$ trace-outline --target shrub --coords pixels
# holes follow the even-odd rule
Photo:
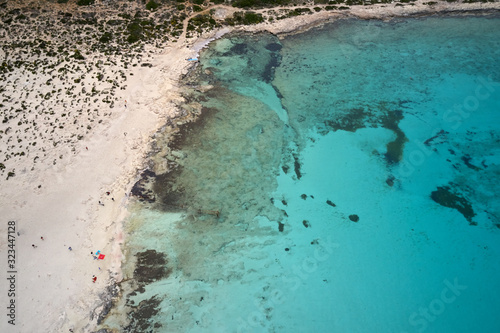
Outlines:
[[[77,60],[83,60],[85,59],[81,53],[77,48],[72,56],[72,58],[73,58]]]
[[[159,4],[152,0],[150,0],[146,5],[146,9],[152,11],[153,11],[159,7]]]
[[[244,12],[246,13],[239,12],[235,12],[232,19],[226,19],[227,24],[231,25],[240,24],[247,25],[260,23],[264,21],[262,15],[254,12]]]
[[[133,22],[127,26],[127,29],[129,33],[127,40],[129,43],[133,43],[137,41],[142,38],[142,33],[143,29],[140,24],[136,22]]]
[[[14,170],[10,172],[8,172],[7,179],[7,181],[10,177],[14,177],[15,175],[15,171]]]
[[[106,43],[110,42],[112,38],[112,34],[110,32],[106,32],[100,37],[99,41],[102,43]]]
[[[78,0],[77,3],[77,5],[82,6],[91,5],[95,3],[95,0]]]

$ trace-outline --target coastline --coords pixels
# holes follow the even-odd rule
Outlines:
[[[91,332],[96,329],[97,320],[109,302],[109,289],[122,279],[121,267],[124,256],[122,247],[125,237],[121,228],[127,216],[128,194],[147,163],[152,137],[169,120],[175,119],[183,100],[177,81],[193,66],[186,59],[195,55],[212,40],[232,31],[241,30],[255,32],[268,31],[279,36],[301,32],[333,19],[348,18],[377,19],[448,14],[481,14],[485,11],[500,9],[500,3],[474,4],[453,4],[441,3],[431,8],[419,2],[414,6],[354,6],[347,12],[321,12],[253,26],[227,28],[221,33],[213,31],[198,38],[183,40],[165,50],[153,50],[150,67],[135,67],[127,88],[117,96],[124,102],[117,107],[118,111],[104,128],[99,129],[80,142],[69,160],[31,173],[21,173],[5,182],[0,197],[3,216],[8,220],[16,221],[20,232],[17,242],[19,257],[19,274],[18,295],[19,313],[17,319],[19,332],[67,331],[71,328],[78,332]],[[94,261],[89,252],[99,250],[107,256],[104,261]],[[54,147],[52,155],[68,154],[67,149],[63,146]],[[93,274],[99,277],[94,285],[91,280]],[[38,248],[31,248],[34,243]],[[104,206],[98,204],[103,200]]]

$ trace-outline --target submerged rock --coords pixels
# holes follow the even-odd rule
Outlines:
[[[448,186],[437,187],[437,190],[433,191],[431,195],[432,200],[441,205],[446,207],[455,209],[461,213],[467,220],[472,225],[477,225],[471,219],[476,215],[473,210],[472,206],[465,198],[458,194],[452,192],[452,189]]]
[[[142,283],[150,283],[166,277],[170,274],[170,269],[167,268],[167,262],[165,253],[158,252],[155,250],[147,250],[136,254],[137,262],[134,272],[134,277],[137,282]]]
[[[355,214],[351,214],[353,215],[349,215],[349,219],[354,222],[358,222],[359,220],[359,216]]]
[[[331,201],[332,200],[327,200],[326,203],[331,206],[334,207],[336,207],[336,204]]]
[[[280,222],[278,222],[278,226],[279,232],[283,232],[284,230],[284,224]]]
[[[141,175],[140,180],[135,183],[131,191],[131,195],[138,197],[140,201],[143,201],[151,203],[155,202],[156,198],[154,192],[150,188],[156,177],[156,175],[153,171],[145,170]]]
[[[155,295],[148,299],[142,301],[127,315],[130,319],[130,324],[123,330],[126,332],[152,332],[151,328],[153,327],[158,328],[162,325],[158,323],[152,323],[151,320],[160,310],[160,305],[163,300]]]

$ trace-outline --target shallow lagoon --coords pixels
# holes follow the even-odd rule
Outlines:
[[[216,41],[202,54],[198,72],[186,80],[190,87],[209,84],[215,87],[204,93],[192,88],[189,99],[204,105],[201,119],[184,127],[172,146],[178,167],[172,173],[158,177],[154,186],[158,197],[155,205],[137,205],[127,225],[127,257],[153,248],[165,261],[162,280],[147,281],[135,295],[125,297],[128,304],[117,312],[134,309],[132,325],[123,330],[149,329],[159,332],[499,332],[500,326],[495,312],[499,305],[500,205],[500,121],[500,19],[471,17],[433,18],[386,21],[343,20],[280,40],[271,35],[238,34]],[[106,322],[112,327],[121,325],[116,315]],[[125,268],[131,276],[134,268],[130,259]]]

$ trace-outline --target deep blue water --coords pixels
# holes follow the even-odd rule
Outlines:
[[[384,22],[376,21],[342,20],[283,39],[267,34],[237,34],[215,41],[202,53],[198,72],[189,79],[189,103],[200,103],[203,107],[201,119],[185,127],[172,149],[176,170],[156,180],[157,202],[153,205],[137,205],[127,225],[128,232],[126,273],[132,275],[134,254],[151,248],[165,255],[168,277],[146,285],[122,311],[133,309],[142,301],[155,300],[148,326],[155,332],[499,332],[500,276],[498,261],[500,253],[500,70],[500,19],[483,17],[434,17]],[[116,327],[123,324],[114,316],[107,324]]]

